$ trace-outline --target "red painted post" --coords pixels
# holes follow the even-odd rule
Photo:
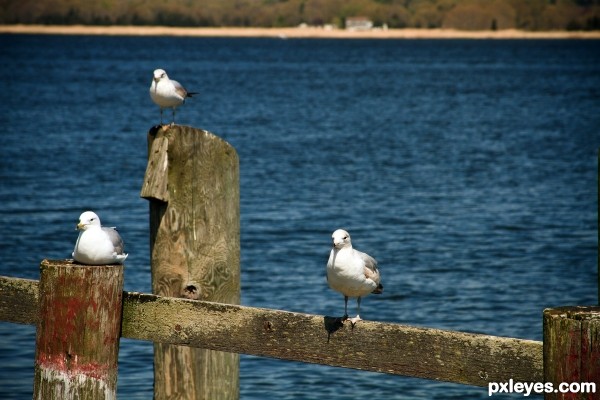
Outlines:
[[[600,307],[573,306],[547,309],[543,312],[544,332],[543,342],[544,362],[544,381],[552,386],[545,386],[545,400],[591,400],[600,398]]]
[[[41,264],[41,277],[39,286],[40,304],[40,313],[37,327],[34,386],[34,399],[42,400],[89,399],[116,399],[116,390],[118,353],[122,312],[123,282],[123,265],[87,266],[76,264],[69,260],[60,260],[56,261],[44,260]]]

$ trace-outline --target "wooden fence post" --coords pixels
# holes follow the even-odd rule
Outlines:
[[[44,259],[41,264],[41,277],[39,287],[39,316],[37,325],[34,388],[34,399],[40,400],[97,399],[116,399],[118,351],[121,326],[123,287],[123,265],[87,266],[75,264],[68,260],[49,261]]]
[[[236,150],[223,140],[208,132],[190,127],[174,125],[154,127],[148,134],[148,164],[140,196],[150,200],[150,242],[153,292],[159,295],[234,304],[240,304],[240,265],[239,162]],[[155,344],[154,366],[155,372],[154,391],[155,399],[235,399],[239,397],[239,354],[165,344]],[[182,329],[176,325],[173,330]]]
[[[600,307],[590,307],[574,306],[545,309],[543,315],[543,342],[544,364],[544,379],[546,383],[552,383],[554,391],[545,394],[545,400],[566,399],[597,399],[600,394]],[[587,393],[582,390],[578,392],[561,393],[560,384],[579,384],[584,383],[595,383],[595,393]]]

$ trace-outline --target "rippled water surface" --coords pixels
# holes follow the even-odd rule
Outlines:
[[[365,298],[360,314],[367,319],[541,340],[542,309],[553,306],[597,303],[597,150],[600,145],[600,41],[314,40],[28,36],[0,35],[2,144],[0,150],[0,274],[38,280],[38,265],[43,258],[69,258],[76,238],[75,225],[80,212],[93,208],[107,225],[118,226],[130,254],[126,264],[125,289],[150,292],[148,205],[139,195],[146,164],[146,132],[159,121],[159,111],[151,102],[147,92],[154,68],[163,68],[190,90],[202,92],[179,110],[177,123],[208,129],[231,143],[240,155],[241,187],[242,304],[317,314],[338,315],[343,311],[343,297],[327,288],[324,271],[332,231],[342,226],[351,232],[354,246],[378,258],[386,293]],[[344,369],[241,356],[241,398],[322,399],[390,398],[403,399],[487,399],[487,389]],[[31,399],[35,334],[34,327],[0,323],[0,399]],[[152,345],[125,339],[121,342],[118,396],[124,399],[152,399]]]

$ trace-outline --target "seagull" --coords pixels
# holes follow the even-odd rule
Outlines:
[[[371,293],[375,294],[379,294],[383,292],[383,287],[380,282],[380,274],[377,266],[377,262],[374,258],[363,252],[353,249],[350,236],[348,232],[342,229],[339,229],[332,233],[333,245],[327,265],[327,280],[330,287],[334,290],[343,294],[345,302],[345,311],[344,320],[348,319],[347,307],[348,297],[357,297],[357,313],[356,317],[350,319],[353,327],[361,319],[359,314],[360,310],[361,298]]]
[[[199,93],[189,92],[178,82],[174,80],[170,80],[166,72],[162,69],[156,69],[153,73],[153,79],[149,90],[150,96],[154,103],[160,107],[161,119],[161,126],[163,123],[163,108],[172,108],[173,124],[175,123],[175,109],[184,103],[186,98]]]
[[[81,231],[78,237],[72,256],[79,263],[91,265],[120,264],[124,262],[128,255],[123,252],[124,248],[124,244],[122,239],[114,227],[102,227],[99,217],[93,211],[86,211],[80,215],[76,229]]]

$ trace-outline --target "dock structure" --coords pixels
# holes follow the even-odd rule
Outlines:
[[[168,125],[152,128],[148,135],[148,164],[141,195],[150,201],[150,226],[152,293],[123,292],[123,269],[121,265],[91,266],[76,264],[71,260],[42,260],[40,281],[0,276],[0,321],[37,325],[34,395],[35,399],[115,399],[119,337],[154,342],[155,399],[239,399],[239,354],[244,354],[450,382],[500,389],[509,383],[535,385],[547,399],[600,399],[600,353],[600,306],[559,307],[540,311],[540,324],[543,328],[543,342],[382,322],[362,321],[354,330],[342,323],[340,318],[270,309],[240,306],[239,171],[237,154],[230,145],[208,132],[194,128]],[[580,392],[562,393],[564,383],[579,384]]]
[[[141,194],[150,204],[150,244],[153,293],[162,296],[235,304],[240,303],[240,218],[239,195],[239,162],[236,150],[222,139],[206,131],[185,126],[155,126],[148,132],[148,162]],[[235,399],[239,397],[239,354],[217,351],[200,346],[192,347],[156,341],[154,354],[155,398],[197,399],[197,392],[207,399]]]
[[[600,307],[563,307],[544,310],[544,342],[380,322],[364,321],[355,329],[341,325],[338,319],[331,317],[164,296],[124,291],[121,325],[121,337],[169,345],[237,354],[245,354],[436,380],[486,387],[491,383],[553,383],[555,389],[562,383],[600,382]],[[40,281],[0,276],[0,320],[25,324],[40,324]],[[73,266],[70,260],[46,261],[42,264]],[[169,381],[173,392],[184,389],[182,381]],[[190,398],[205,398],[203,388],[199,386]],[[545,393],[546,399],[561,399],[560,393]],[[569,399],[590,399],[590,393],[582,393]],[[185,373],[195,373],[197,366],[187,364]],[[227,390],[233,383],[221,381],[222,389]],[[81,333],[74,332],[70,339],[75,340]],[[81,397],[99,399],[112,397]],[[365,352],[365,347],[374,350]]]

